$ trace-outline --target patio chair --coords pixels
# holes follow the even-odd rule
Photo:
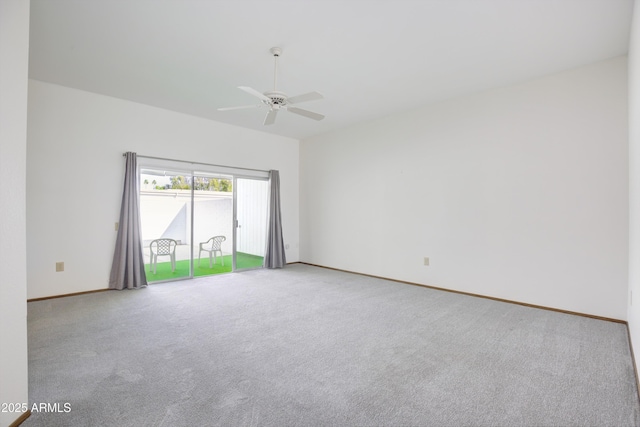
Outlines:
[[[220,252],[221,262],[222,266],[224,266],[224,257],[222,256],[221,245],[227,238],[224,236],[214,236],[207,241],[199,244],[199,255],[198,266],[200,266],[201,257],[201,253],[204,251],[209,253],[209,265],[212,269],[213,263],[217,263],[216,252]]]
[[[176,267],[175,251],[177,245],[177,241],[173,239],[161,238],[152,241],[149,246],[150,250],[150,263],[153,268],[153,274],[156,274],[157,260],[157,256],[170,256],[172,268],[172,272],[174,272]]]

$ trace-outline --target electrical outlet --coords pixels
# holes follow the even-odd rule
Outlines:
[[[64,262],[56,262],[56,272],[63,272],[64,270]]]
[[[427,266],[431,265],[428,263],[430,262],[429,257],[424,257],[424,266]]]
[[[119,227],[119,223],[117,222],[115,222],[115,231],[118,231]]]

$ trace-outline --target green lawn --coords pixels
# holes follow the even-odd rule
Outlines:
[[[153,274],[150,264],[144,264],[148,282],[185,278],[189,277],[189,260],[176,261],[176,269],[172,272],[170,262],[157,262],[156,274]],[[198,267],[198,258],[194,260],[194,277],[232,272],[232,258],[230,254],[223,257],[224,258],[224,266],[222,266],[220,256],[217,257],[217,263],[211,268],[209,268],[209,261],[208,257],[203,257]],[[263,265],[263,257],[239,252],[238,251],[236,261],[238,269],[259,267]]]

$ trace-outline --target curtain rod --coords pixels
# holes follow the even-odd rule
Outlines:
[[[139,158],[144,158],[149,159],[170,161],[175,162],[186,163],[194,165],[200,165],[218,167],[234,169],[252,171],[269,173],[269,171],[267,170],[230,166],[214,164],[181,160],[158,157],[139,155],[135,155]],[[125,157],[127,153],[123,153],[123,157]]]

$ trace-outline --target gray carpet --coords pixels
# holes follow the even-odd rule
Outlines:
[[[34,413],[23,426],[524,426],[640,426],[639,404],[625,325],[509,304],[298,264],[279,270],[260,270],[154,285],[140,291],[113,291],[28,303],[30,403],[70,403],[71,413]]]

